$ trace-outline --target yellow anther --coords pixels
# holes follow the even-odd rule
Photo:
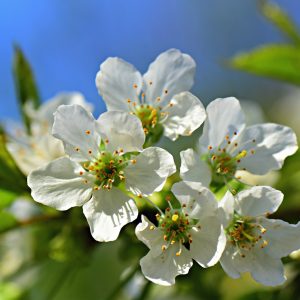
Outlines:
[[[158,96],[156,99],[157,102],[160,102],[161,100],[160,96],[159,98]]]
[[[175,242],[177,241],[173,240],[171,241],[171,245],[175,244]]]
[[[126,100],[128,101],[126,102],[131,103],[131,100],[129,99]]]
[[[90,130],[86,130],[85,132],[88,136],[91,132]]]
[[[164,245],[163,244],[161,248],[163,252],[164,251],[166,250],[166,246]]]
[[[265,248],[268,244],[268,241],[264,240],[262,244],[261,243],[261,248]]]
[[[79,149],[81,148],[77,147],[76,146],[75,151],[79,152],[81,150]]]
[[[88,150],[88,153],[91,154],[92,154],[92,150]]]
[[[256,152],[253,150],[250,151],[252,155],[253,154]]]
[[[180,256],[181,254],[181,248],[177,253],[176,251],[176,256]]]
[[[137,89],[136,88],[138,87],[137,84],[133,84],[133,88]]]
[[[176,214],[175,213],[172,217],[172,221],[175,222],[178,220],[179,216]]]
[[[244,150],[240,152],[236,157],[237,160],[242,158],[246,157],[247,153],[247,152],[248,151]]]
[[[137,160],[136,162],[136,159],[132,159],[131,162],[132,164],[136,164]]]
[[[152,224],[150,227],[150,230],[154,230],[155,228]]]
[[[108,138],[107,140],[106,138],[105,143],[108,144],[109,142]]]
[[[138,194],[138,197],[141,198],[143,197],[142,194]]]
[[[212,146],[208,146],[208,150],[212,150],[213,147]]]

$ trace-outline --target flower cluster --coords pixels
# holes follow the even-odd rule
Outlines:
[[[248,271],[256,281],[266,285],[279,285],[285,280],[281,258],[300,248],[300,222],[296,225],[268,217],[279,208],[284,194],[268,186],[257,186],[243,185],[244,189],[237,193],[232,186],[233,182],[244,182],[244,178],[237,175],[237,171],[241,170],[260,175],[281,168],[285,159],[297,151],[297,141],[294,132],[288,127],[270,123],[246,127],[244,116],[238,100],[234,98],[215,99],[205,109],[198,98],[189,92],[193,84],[196,64],[190,56],[172,48],[158,56],[143,76],[130,64],[118,58],[109,58],[101,64],[96,80],[96,85],[107,107],[107,111],[95,119],[83,100],[67,99],[54,101],[41,113],[38,122],[47,122],[46,131],[47,146],[42,147],[41,133],[35,133],[30,139],[37,137],[39,143],[35,145],[28,137],[23,143],[15,138],[9,143],[9,149],[24,172],[29,173],[28,182],[34,201],[62,210],[81,205],[94,240],[105,242],[116,240],[122,227],[138,218],[139,213],[135,200],[148,201],[157,212],[150,216],[141,215],[135,231],[137,238],[149,248],[149,252],[139,261],[145,277],[157,284],[166,285],[174,284],[176,275],[187,274],[195,261],[203,268],[211,267],[220,261],[222,267],[229,276],[236,278]],[[167,207],[161,208],[150,196],[155,192],[161,192],[168,178],[177,171],[172,155],[165,150],[154,146],[164,135],[174,142],[179,136],[190,135],[204,123],[203,132],[195,149],[187,149],[181,152],[180,181],[174,184],[168,192]],[[30,145],[42,158],[26,156],[26,149]],[[224,188],[228,190],[219,201],[216,193]],[[28,158],[36,163],[27,168]],[[49,155],[52,145],[57,154]],[[52,126],[52,136],[48,130]]]

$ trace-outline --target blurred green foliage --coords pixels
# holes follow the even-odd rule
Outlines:
[[[15,50],[13,64],[13,71],[15,86],[16,93],[19,104],[20,111],[22,116],[25,127],[30,133],[30,119],[25,110],[25,106],[30,102],[35,109],[40,105],[39,93],[36,85],[35,80],[31,67],[24,54],[19,46],[15,46]]]
[[[235,69],[248,72],[256,75],[269,77],[270,78],[280,80],[294,84],[300,85],[300,31],[286,13],[278,6],[265,0],[261,1],[259,6],[262,14],[280,30],[283,34],[289,38],[290,42],[289,44],[269,44],[260,46],[253,50],[248,52],[238,54],[228,61],[228,66]]]

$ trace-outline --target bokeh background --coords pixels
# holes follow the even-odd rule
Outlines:
[[[235,96],[240,99],[249,101],[244,104],[249,123],[267,121],[278,122],[291,126],[300,136],[300,89],[295,85],[255,76],[228,68],[227,60],[239,53],[269,43],[291,43],[277,28],[263,17],[258,8],[258,1],[250,0],[97,0],[42,0],[2,0],[0,6],[0,122],[8,125],[10,120],[21,121],[12,75],[13,47],[15,43],[21,47],[33,69],[42,101],[46,100],[63,91],[78,91],[83,93],[88,101],[94,104],[96,116],[106,110],[93,81],[100,65],[108,56],[118,56],[135,65],[143,73],[157,55],[170,48],[177,48],[191,55],[197,62],[197,73],[192,91],[206,104],[218,97]],[[134,224],[128,225],[117,241],[110,243],[97,243],[91,238],[80,208],[60,214],[53,210],[38,205],[30,199],[28,190],[16,194],[27,199],[10,200],[15,191],[9,191],[9,206],[1,201],[6,197],[0,181],[0,213],[4,211],[14,214],[22,226],[11,226],[7,232],[0,230],[0,300],[145,300],[196,300],[200,299],[241,300],[300,300],[300,253],[285,259],[286,271],[289,279],[284,286],[273,288],[264,287],[256,283],[247,274],[237,281],[227,277],[219,266],[204,270],[195,265],[187,276],[178,277],[176,286],[172,288],[162,288],[145,281],[139,271],[138,261],[148,250],[134,238]],[[270,184],[284,192],[286,199],[276,216],[293,223],[300,220],[300,156],[298,152],[294,157],[287,159],[283,170],[263,178],[253,178],[253,184]],[[294,21],[300,29],[300,0],[274,0]],[[173,145],[164,140],[162,144],[178,158],[178,151],[193,143],[193,138],[182,138]],[[29,216],[42,216],[59,217],[49,222],[26,223]],[[27,184],[24,175],[21,182]]]
[[[89,101],[95,103],[96,113],[103,112],[105,108],[95,87],[94,78],[101,62],[110,56],[118,56],[130,62],[143,72],[147,70],[148,65],[160,53],[170,48],[177,48],[191,55],[197,62],[197,75],[193,90],[205,104],[215,98],[232,95],[261,102],[281,96],[285,87],[280,84],[224,68],[224,61],[240,51],[245,51],[267,42],[285,42],[284,38],[279,31],[262,17],[257,8],[257,2],[253,0],[214,0],[210,1],[196,0],[125,0],[67,0],[63,1],[55,0],[34,1],[36,0],[2,0],[0,4],[0,30],[1,34],[0,51],[0,118],[19,118],[11,71],[14,42],[20,45],[31,63],[35,72],[42,99],[46,100],[60,91],[81,91]],[[278,4],[289,13],[296,23],[300,24],[299,0],[276,0]]]

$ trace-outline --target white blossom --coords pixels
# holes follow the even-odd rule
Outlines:
[[[127,111],[137,116],[141,119],[147,138],[154,139],[161,135],[163,130],[165,136],[175,141],[179,135],[189,135],[202,124],[205,118],[205,111],[203,106],[197,97],[188,92],[193,84],[196,65],[194,61],[190,56],[175,49],[171,49],[158,56],[154,62],[150,65],[148,70],[143,76],[136,70],[134,66],[119,58],[109,58],[101,64],[100,69],[96,77],[96,85],[100,94],[105,102],[108,110],[114,110]]]
[[[131,191],[138,195],[148,195],[162,188],[167,178],[176,171],[172,156],[166,151],[160,148],[152,147],[142,150],[145,136],[139,119],[125,112],[107,112],[101,115],[96,121],[91,114],[79,105],[61,105],[56,112],[52,131],[54,136],[63,142],[65,150],[69,157],[63,157],[53,161],[39,169],[32,172],[28,177],[28,184],[32,191],[32,197],[36,201],[60,210],[65,210],[75,206],[83,206],[83,211],[88,221],[93,237],[99,241],[111,241],[117,238],[122,227],[136,218],[138,214],[137,206],[124,190]]]
[[[167,208],[164,214],[157,215],[158,226],[157,227],[144,216],[142,216],[142,221],[136,228],[136,235],[150,250],[146,256],[141,259],[140,263],[144,276],[155,283],[162,285],[171,285],[175,283],[175,277],[178,275],[187,274],[193,263],[192,258],[200,265],[205,268],[216,264],[220,258],[224,249],[226,242],[226,238],[218,217],[217,202],[212,193],[206,188],[197,183],[192,183],[178,182],[172,187],[172,191],[181,205],[180,209]]]
[[[240,176],[236,176],[236,171],[241,170],[258,175],[263,175],[272,170],[277,170],[281,168],[286,157],[292,155],[298,149],[296,136],[292,130],[288,127],[271,123],[260,124],[247,127],[245,126],[244,115],[242,111],[238,99],[232,98],[217,99],[210,103],[207,108],[207,119],[204,125],[203,134],[200,139],[197,151],[190,149],[181,152],[181,158],[182,162],[180,170],[181,176],[185,181],[200,182],[206,187],[212,182],[219,184],[225,184],[233,178],[241,180]]]
[[[234,278],[240,277],[241,273],[249,272],[256,281],[269,286],[281,285],[285,280],[284,270],[281,258],[300,248],[300,222],[295,225],[276,219],[268,219],[267,217],[278,209],[283,199],[283,194],[279,191],[267,186],[258,186],[238,193],[234,198],[229,191],[219,203],[223,213],[223,223],[227,238],[227,243],[220,262],[225,272],[230,276]]]
[[[79,93],[72,92],[74,93],[62,93],[57,95],[53,98],[44,103],[37,109],[35,109],[29,104],[24,108],[31,121],[31,134],[28,134],[25,129],[19,126],[15,128],[9,128],[15,126],[8,126],[8,132],[10,133],[10,137],[7,146],[10,153],[18,166],[25,175],[38,168],[57,158],[65,155],[62,142],[51,135],[51,131],[53,123],[53,114],[60,104],[77,104],[82,106],[91,111],[92,106],[86,102],[83,96]]]

